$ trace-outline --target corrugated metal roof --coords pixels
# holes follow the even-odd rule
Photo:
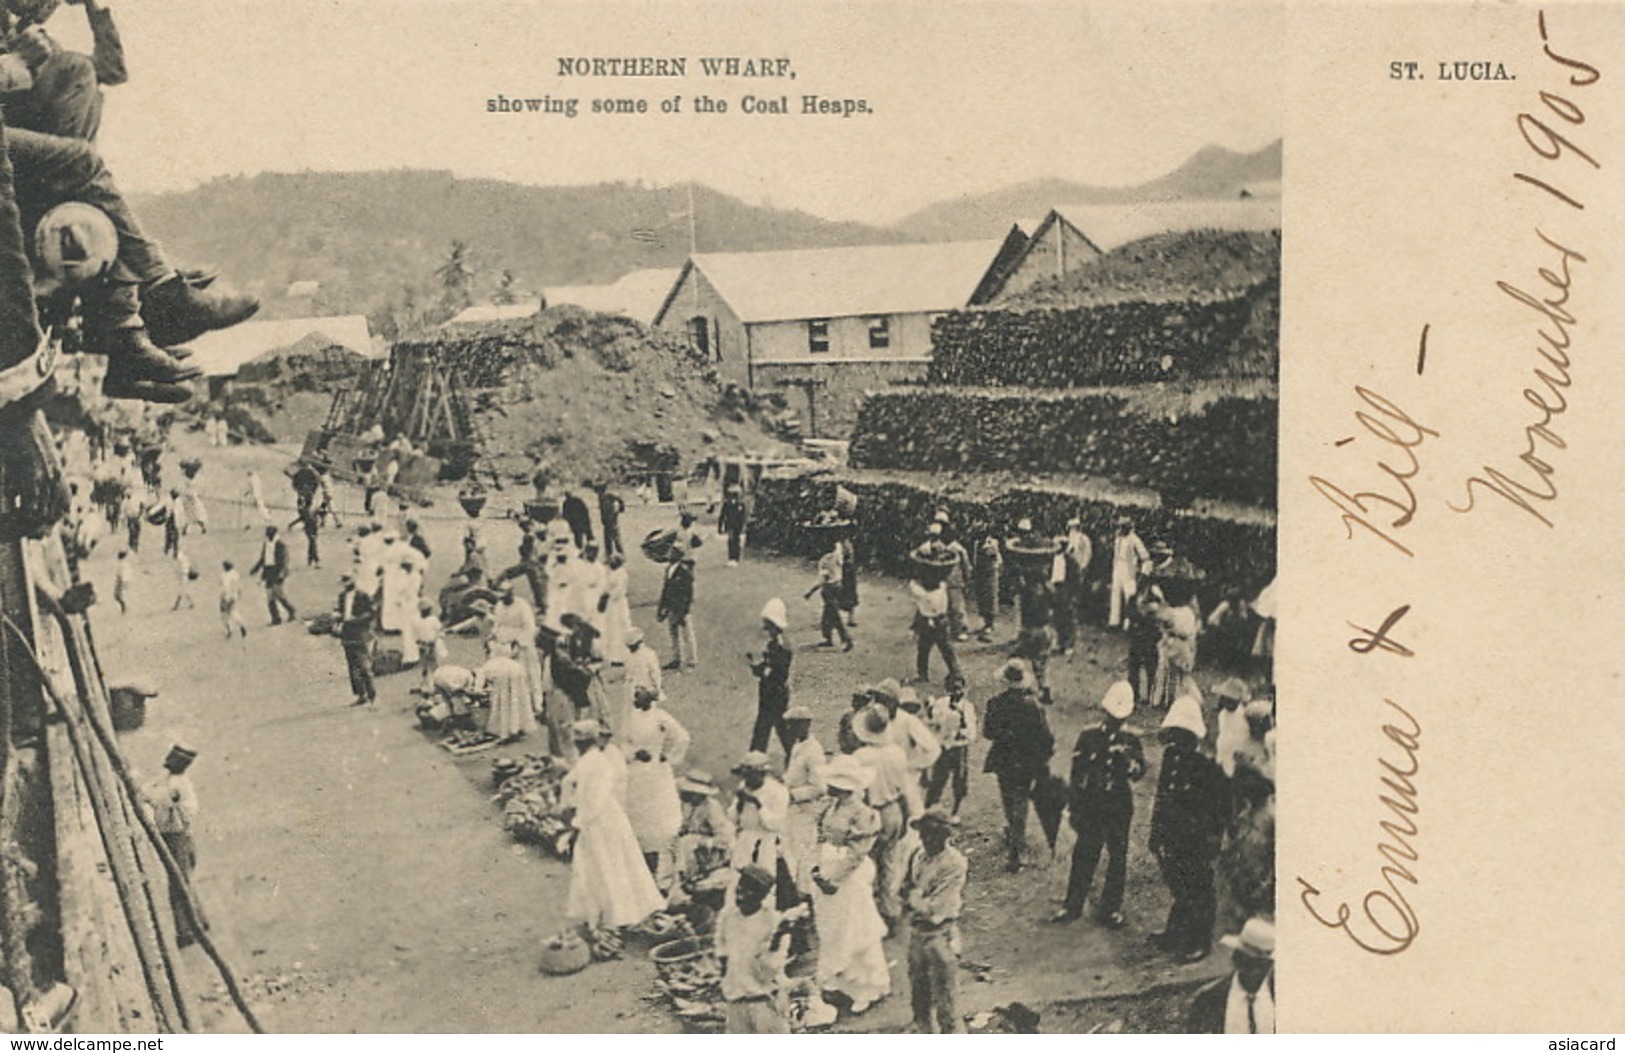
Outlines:
[[[375,347],[366,318],[362,314],[316,318],[251,320],[230,328],[207,333],[186,345],[194,352],[191,362],[201,367],[206,377],[233,377],[242,365],[269,351],[292,346],[311,334],[319,334],[334,343],[368,357],[377,357],[382,349]]]
[[[485,304],[470,306],[449,319],[446,324],[479,323],[527,318],[537,314],[541,308],[541,300],[529,299],[510,304]]]
[[[589,310],[613,314],[622,314],[646,324],[650,324],[681,272],[676,268],[634,270],[611,284],[548,287],[543,291],[549,306],[572,305]]]
[[[1280,202],[1278,198],[1256,197],[1236,200],[1154,202],[1118,205],[1058,205],[1051,211],[1074,225],[1102,252],[1108,252],[1130,242],[1162,233],[1208,229],[1243,231],[1280,230]]]
[[[696,254],[692,261],[745,323],[787,320],[945,311],[965,306],[1002,245],[1000,240],[986,241],[866,246],[784,251]]]

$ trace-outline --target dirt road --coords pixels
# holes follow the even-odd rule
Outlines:
[[[383,678],[377,711],[351,708],[338,644],[293,624],[269,629],[258,585],[246,588],[247,639],[227,640],[219,624],[214,583],[222,558],[246,568],[257,555],[259,520],[234,505],[247,467],[259,468],[272,505],[292,506],[281,469],[286,449],[208,450],[200,487],[210,500],[210,533],[188,535],[183,545],[203,575],[191,590],[197,607],[171,612],[177,577],[152,530],[144,540],[128,616],[104,599],[92,615],[109,680],[150,672],[164,688],[143,729],[124,737],[131,761],[153,774],[174,730],[186,731],[202,751],[194,773],[203,805],[197,885],[223,949],[245,978],[268,1028],[279,1031],[362,1032],[485,1031],[655,1032],[680,1030],[677,1020],[648,1001],[654,970],[639,954],[564,978],[543,977],[536,969],[538,944],[561,927],[568,868],[509,840],[489,799],[491,753],[455,760],[416,729],[410,710],[411,673]],[[1143,843],[1155,770],[1142,782],[1130,865],[1129,928],[1112,934],[1085,920],[1065,927],[1045,924],[1065,886],[1065,861],[1051,866],[1033,825],[1034,865],[1014,876],[1002,872],[998,797],[977,753],[961,843],[973,862],[965,922],[965,958],[982,967],[961,977],[965,1012],[1017,1000],[1033,1003],[1129,992],[1218,972],[1223,962],[1177,967],[1152,953],[1143,936],[1160,925],[1168,902]],[[855,684],[911,673],[907,598],[899,582],[865,581],[854,653],[815,652],[817,601],[801,601],[813,568],[749,552],[741,567],[725,567],[721,539],[712,537],[700,552],[696,615],[702,666],[668,678],[669,708],[695,735],[689,762],[722,776],[745,748],[756,697],[742,652],[759,647],[758,612],[767,597],[782,596],[792,611],[794,700],[814,708],[816,733],[832,749],[835,722]],[[1057,704],[1051,716],[1063,757],[1123,657],[1119,640],[1093,631],[1075,656],[1052,666]],[[302,538],[289,538],[295,569],[288,592],[303,614],[330,607],[348,551],[339,534],[327,534],[323,567],[305,569]],[[419,516],[435,553],[427,583],[432,595],[453,568],[467,520],[447,499]],[[653,616],[659,572],[635,552],[631,560],[633,619],[663,653],[668,645]],[[908,1021],[900,943],[892,944],[894,996],[842,1028],[896,1030]],[[963,656],[977,703],[988,697],[1003,650],[975,644]],[[480,520],[494,567],[511,559],[519,534],[509,522]],[[87,562],[101,596],[111,597],[115,542],[107,541]],[[633,508],[625,525],[628,538],[675,517],[670,508]],[[453,641],[454,660],[474,661],[473,641]],[[1138,727],[1155,759],[1153,718],[1140,717]],[[359,506],[359,495],[342,490],[340,508]]]

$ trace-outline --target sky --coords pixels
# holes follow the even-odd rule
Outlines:
[[[892,0],[818,4],[515,0],[109,0],[125,40],[131,80],[108,91],[101,146],[120,182],[130,190],[180,190],[215,177],[275,171],[429,168],[535,184],[702,182],[752,202],[801,209],[823,217],[885,223],[937,201],[1052,176],[1108,186],[1133,184],[1167,173],[1207,143],[1252,152],[1281,137],[1282,7],[1251,3],[1015,2],[953,4]],[[560,77],[560,56],[687,56],[689,74],[681,79]],[[874,113],[849,117],[740,113],[744,95],[798,102],[803,94],[866,100]],[[795,80],[702,77],[699,56],[788,57]],[[496,96],[578,98],[578,115],[486,113],[487,100]],[[63,6],[50,27],[68,47],[87,42],[78,8]],[[648,115],[591,115],[592,99],[646,99]],[[731,103],[727,114],[695,114],[692,99],[701,93]],[[681,94],[680,113],[660,114],[658,103]]]

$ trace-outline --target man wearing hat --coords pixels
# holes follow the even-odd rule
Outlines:
[[[1069,808],[1072,826],[1077,833],[1064,906],[1051,920],[1064,923],[1080,918],[1103,846],[1108,856],[1106,881],[1097,904],[1097,915],[1103,925],[1117,930],[1127,923],[1121,910],[1126,885],[1128,838],[1133,812],[1132,783],[1139,780],[1145,773],[1144,752],[1138,737],[1124,727],[1124,721],[1133,713],[1133,691],[1125,680],[1111,684],[1101,701],[1102,722],[1080,733],[1072,759]]]
[[[1120,627],[1127,602],[1136,594],[1142,569],[1150,562],[1150,554],[1142,540],[1135,531],[1132,519],[1122,515],[1117,522],[1117,533],[1113,543],[1113,555],[1110,584],[1109,625],[1114,628]]]
[[[916,661],[915,680],[928,683],[930,655],[934,648],[940,652],[949,673],[958,672],[960,668],[951,637],[948,617],[949,597],[946,579],[954,560],[936,541],[930,541],[914,550],[910,558],[914,571],[908,584],[908,590],[916,608],[912,626],[916,639]]]
[[[291,620],[296,617],[295,609],[284,593],[284,586],[291,566],[287,545],[279,538],[276,526],[266,526],[260,554],[255,564],[250,568],[249,574],[259,574],[265,588],[271,624],[278,625],[283,621],[282,611],[285,610],[287,619]]]
[[[920,846],[912,853],[902,879],[902,896],[911,926],[908,961],[913,1013],[913,1030],[917,1033],[964,1033],[965,1029],[957,1008],[957,983],[960,943],[958,924],[969,867],[965,856],[948,842],[958,821],[942,808],[931,808],[911,824],[919,832]]]
[[[970,748],[977,738],[978,720],[974,704],[965,697],[966,680],[962,675],[950,675],[946,681],[946,694],[931,699],[926,711],[926,721],[941,745],[941,752],[931,771],[925,801],[928,806],[935,805],[951,782],[953,795],[951,814],[957,816],[968,789],[968,761]]]
[[[735,482],[727,485],[719,513],[718,532],[727,535],[727,560],[729,566],[737,566],[742,556],[743,538],[748,524],[748,512],[741,486]]]
[[[1222,937],[1220,943],[1232,951],[1233,972],[1200,988],[1193,999],[1188,1018],[1188,1032],[1195,1034],[1275,1034],[1275,987],[1273,969],[1274,932],[1272,921],[1255,915],[1246,922],[1239,933]]]
[[[1157,860],[1173,901],[1164,930],[1151,936],[1153,943],[1189,964],[1199,961],[1208,955],[1217,911],[1214,868],[1224,826],[1228,786],[1216,763],[1199,750],[1207,730],[1198,700],[1186,695],[1171,706],[1158,734],[1163,744],[1158,787],[1150,825],[1149,850]]]
[[[762,867],[751,865],[741,869],[731,905],[725,907],[718,919],[715,938],[716,953],[722,968],[721,991],[726,1004],[726,1034],[789,1034],[789,1025],[780,988],[786,956],[785,945],[789,932],[782,930],[780,914],[767,900],[775,885],[774,876]]]
[[[728,816],[736,831],[732,863],[736,870],[754,864],[779,877],[789,877],[789,866],[782,858],[783,837],[790,810],[790,796],[784,784],[769,774],[770,764],[767,753],[750,750],[732,770],[741,780],[728,809]],[[788,890],[780,889],[781,897]]]
[[[685,665],[692,669],[697,663],[697,646],[692,620],[692,612],[695,590],[695,559],[685,551],[674,548],[672,561],[668,564],[657,606],[656,619],[667,624],[671,638],[672,658],[663,668],[677,670]]]
[[[339,633],[348,672],[350,687],[354,696],[353,705],[373,705],[376,699],[371,656],[376,615],[374,597],[372,593],[359,587],[353,579],[348,579],[339,597]]]
[[[793,653],[786,637],[788,619],[786,607],[782,599],[774,597],[765,604],[760,617],[765,639],[762,653],[747,652],[746,657],[753,675],[758,680],[758,708],[749,746],[751,751],[763,751],[768,748],[770,737],[776,733],[787,758],[792,744],[784,718],[790,702],[789,674]]]
[[[665,905],[645,862],[623,806],[619,784],[623,776],[600,747],[601,725],[594,720],[577,720],[570,729],[579,758],[566,776],[564,801],[578,835],[574,845],[566,913],[571,920],[590,930],[605,926],[622,927],[637,924]]]
[[[902,687],[896,695],[894,704],[888,699],[891,738],[903,749],[911,776],[905,794],[909,819],[918,816],[925,808],[924,792],[932,769],[942,754],[942,746],[935,733],[921,716],[922,704],[917,691],[912,687]]]
[[[1036,688],[1026,662],[1014,658],[1003,667],[999,678],[1002,690],[987,701],[982,733],[990,744],[983,771],[996,775],[1006,823],[1007,871],[1019,871],[1025,844],[1025,828],[1028,805],[1039,779],[1045,776],[1054,747],[1054,738],[1037,698]]]
[[[197,865],[196,844],[192,830],[199,811],[197,792],[187,772],[197,756],[197,751],[178,741],[172,744],[162,763],[166,774],[148,790],[150,816],[168,851],[188,879]],[[170,899],[175,922],[176,944],[185,948],[197,941],[187,887],[171,881]],[[195,921],[205,927],[202,917]]]
[[[853,640],[843,618],[841,608],[843,555],[841,542],[838,538],[819,560],[817,565],[818,579],[804,595],[810,599],[815,592],[819,595],[822,605],[820,627],[824,647],[834,647],[834,637],[840,637],[842,651],[850,651],[853,647]]]
[[[1088,593],[1088,575],[1093,556],[1093,542],[1083,528],[1081,518],[1074,516],[1068,520],[1065,534],[1061,540],[1055,599],[1055,625],[1058,637],[1057,646],[1064,654],[1071,654],[1075,646],[1078,626],[1083,623],[1085,603]]]
[[[690,893],[712,873],[729,865],[735,838],[735,829],[718,799],[719,790],[712,776],[702,769],[691,769],[676,783],[682,814],[675,848],[677,881],[682,889]]]

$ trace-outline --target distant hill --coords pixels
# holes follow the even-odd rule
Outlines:
[[[144,222],[178,262],[210,264],[266,301],[263,317],[372,313],[408,285],[433,289],[435,270],[449,257],[452,240],[465,241],[471,252],[474,300],[484,300],[497,288],[503,270],[513,271],[512,290],[533,291],[545,286],[607,283],[636,268],[679,267],[689,252],[687,187],[659,188],[623,183],[575,187],[537,187],[421,170],[383,172],[267,174],[218,179],[188,191],[136,197]],[[897,241],[898,232],[856,223],[830,222],[803,212],[756,207],[698,185],[694,197],[700,251],[802,248]],[[290,298],[284,294],[293,282],[320,283],[313,296]]]
[[[1215,146],[1204,147],[1176,170],[1144,184],[1128,187],[1101,187],[1060,179],[1037,180],[985,194],[968,196],[931,205],[902,219],[895,228],[912,240],[967,240],[1002,236],[1014,221],[1039,219],[1053,206],[1064,204],[1115,204],[1124,202],[1188,198],[1228,198],[1236,196],[1243,186],[1281,180],[1282,144],[1279,140],[1251,154],[1240,154]]]

